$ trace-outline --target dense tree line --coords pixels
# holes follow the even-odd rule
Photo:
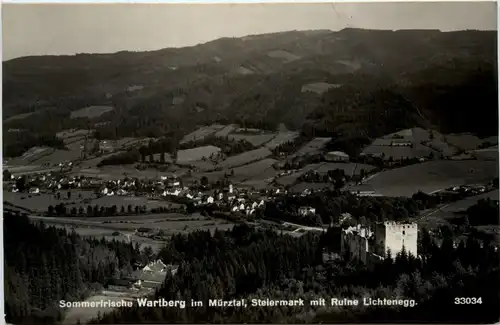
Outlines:
[[[346,192],[342,193],[337,190],[328,190],[314,193],[308,197],[297,196],[295,197],[289,196],[277,199],[273,202],[267,202],[264,215],[268,218],[298,223],[301,224],[315,226],[325,224],[326,225],[339,222],[341,214],[350,213],[356,222],[369,223],[388,220],[404,221],[411,217],[416,216],[419,210],[419,202],[410,198],[370,197],[360,197]],[[302,216],[298,214],[298,209],[303,206],[309,206],[315,208],[317,214],[309,216]]]
[[[331,232],[320,236],[309,234],[299,238],[278,234],[272,231],[260,231],[243,226],[236,226],[232,231],[216,232],[213,237],[207,232],[201,232],[174,236],[170,244],[160,254],[164,260],[181,264],[176,275],[167,277],[162,287],[155,294],[156,298],[191,300],[200,300],[204,302],[204,307],[170,308],[122,308],[95,320],[95,324],[156,322],[171,323],[300,323],[370,321],[470,321],[491,322],[498,319],[498,255],[491,243],[483,243],[483,249],[477,240],[471,237],[455,248],[449,236],[438,246],[427,231],[418,244],[424,253],[422,259],[417,259],[403,251],[394,259],[388,258],[372,270],[356,262],[339,260],[324,264],[322,257],[323,249],[328,242],[341,240],[338,236]],[[267,307],[229,308],[206,307],[208,299],[268,298],[273,299],[317,299],[318,297],[363,298],[413,299],[419,304],[411,309],[399,306],[379,307],[343,307],[321,308],[308,306],[271,308]],[[454,297],[481,297],[481,304],[471,305],[454,305]]]
[[[180,149],[190,149],[202,146],[214,146],[220,148],[223,153],[229,156],[238,154],[255,149],[255,146],[248,141],[244,139],[237,140],[233,139],[228,136],[224,137],[219,137],[212,135],[199,140],[191,141],[180,145]]]
[[[499,225],[499,217],[500,213],[499,208],[499,201],[497,200],[487,199],[480,199],[476,204],[468,208],[466,212],[468,217],[468,221],[471,225],[475,226],[482,225]]]
[[[341,189],[350,178],[348,175],[345,175],[345,171],[342,169],[333,169],[326,172],[328,173],[320,173],[316,171],[312,170],[305,173],[301,175],[297,180],[303,182],[316,183],[332,183],[335,189]]]
[[[36,134],[30,132],[23,131],[19,132],[3,132],[7,136],[4,138],[3,153],[4,157],[16,157],[20,156],[33,147],[49,147],[58,149],[67,150],[67,149],[63,141],[52,134],[40,133]]]
[[[122,275],[129,274],[135,262],[145,261],[137,246],[114,241],[110,242],[82,238],[75,233],[53,227],[48,227],[42,223],[36,224],[32,223],[24,216],[7,213],[4,215],[5,293],[5,308],[7,316],[7,322],[18,324],[38,324],[42,323],[53,324],[60,320],[62,315],[58,305],[59,300],[78,301],[101,289],[107,278],[118,278]]]
[[[137,150],[133,149],[135,150],[131,150],[124,152],[118,153],[109,157],[103,159],[98,165],[98,167],[100,166],[111,165],[120,165],[133,164],[140,160],[140,154]]]

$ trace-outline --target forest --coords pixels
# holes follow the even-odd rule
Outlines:
[[[372,270],[367,269],[355,261],[345,262],[341,260],[323,263],[323,253],[334,242],[340,240],[334,230],[322,235],[307,234],[299,238],[294,238],[271,231],[257,230],[242,224],[227,232],[218,231],[212,236],[207,232],[199,232],[188,235],[176,235],[159,254],[164,261],[180,263],[177,275],[167,277],[163,286],[155,294],[156,298],[208,301],[212,298],[230,299],[248,298],[292,299],[301,298],[306,300],[321,297],[346,297],[401,298],[414,299],[418,302],[414,308],[392,307],[362,308],[337,307],[327,308],[305,307],[287,307],[273,308],[259,307],[237,308],[191,307],[185,309],[167,308],[129,308],[118,310],[95,320],[95,324],[134,323],[330,323],[361,321],[368,322],[386,321],[409,322],[449,321],[458,322],[496,322],[499,316],[498,255],[492,243],[484,242],[482,248],[478,240],[470,237],[455,248],[451,237],[445,237],[439,245],[424,228],[418,245],[423,256],[420,260],[402,251],[395,259],[389,258]],[[481,297],[481,304],[471,305],[454,305],[454,297]]]
[[[73,232],[47,226],[42,223],[31,223],[26,216],[10,213],[4,213],[4,281],[6,322],[17,324],[54,324],[62,319],[63,311],[58,308],[58,300],[79,301],[100,290],[107,279],[116,278],[130,274],[135,264],[147,262],[147,256],[140,252],[138,246],[115,241],[107,242],[103,240],[85,239]]]

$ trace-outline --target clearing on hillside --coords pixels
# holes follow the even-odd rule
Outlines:
[[[43,157],[51,154],[55,149],[47,147],[32,147],[24,153],[21,157],[17,157],[9,161],[9,165],[17,166],[24,165],[32,164]]]
[[[226,127],[222,125],[213,124],[215,125],[201,127],[194,131],[184,136],[182,140],[181,139],[180,144],[187,143],[192,141],[196,141],[201,140],[210,135],[215,133],[216,132]]]
[[[89,119],[101,116],[103,114],[112,111],[114,108],[111,106],[90,106],[71,112],[70,118],[74,119],[77,118],[89,118]]]
[[[378,192],[386,196],[403,196],[410,197],[418,191],[428,193],[447,188],[467,184],[476,184],[491,181],[494,177],[498,177],[498,163],[495,161],[483,161],[475,160],[459,161],[442,160],[438,161],[431,161],[386,171],[376,174],[366,182]]]
[[[322,94],[330,89],[334,88],[338,88],[342,86],[339,84],[332,84],[323,82],[319,82],[317,83],[313,83],[307,84],[302,86],[301,91],[302,92],[314,92],[312,93]]]
[[[276,58],[281,59],[287,62],[287,63],[290,62],[295,61],[301,58],[301,57],[287,51],[283,50],[275,50],[268,52],[268,56],[272,58]]]
[[[331,140],[331,138],[319,137],[313,139],[296,152],[293,156],[300,156],[319,153],[320,151],[324,149],[325,145]]]
[[[228,137],[233,140],[238,141],[244,140],[247,141],[253,145],[257,147],[258,147],[272,140],[275,136],[275,134],[266,134],[252,135],[234,134],[230,134]]]
[[[446,135],[446,142],[450,144],[450,145],[463,150],[470,150],[477,149],[483,142],[482,140],[475,136],[471,134],[448,134],[450,135]]]
[[[274,149],[280,145],[290,141],[292,141],[299,136],[299,132],[289,131],[282,131],[284,132],[279,132],[275,137],[265,144],[265,148],[266,147],[270,149]]]
[[[230,124],[225,126],[214,134],[216,135],[214,136],[219,137],[223,137],[227,136],[237,128],[238,126],[234,124]]]
[[[34,112],[30,112],[28,113],[24,113],[15,115],[5,119],[4,120],[3,122],[6,123],[16,120],[21,120],[26,118],[34,114]]]
[[[254,150],[242,153],[238,155],[230,157],[218,164],[218,167],[225,168],[232,168],[251,163],[257,161],[261,160],[271,155],[273,153],[267,148],[259,148]]]
[[[209,158],[213,154],[215,154],[221,151],[221,149],[217,147],[213,146],[205,146],[189,149],[181,150],[177,152],[177,162],[180,164],[202,160],[204,158]]]

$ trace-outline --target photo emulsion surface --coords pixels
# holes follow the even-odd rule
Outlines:
[[[3,225],[5,321],[16,325],[256,323],[394,323],[413,322],[496,323],[499,319],[499,179],[496,3],[401,3],[247,4],[12,4],[2,5],[3,55]]]

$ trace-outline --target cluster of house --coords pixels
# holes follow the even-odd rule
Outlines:
[[[160,260],[156,260],[133,272],[130,276],[120,279],[111,279],[107,282],[106,287],[109,290],[117,291],[140,290],[152,291],[155,290],[161,286],[168,274],[173,276],[177,273],[178,267],[177,265],[166,265]]]
[[[340,240],[340,248],[341,254],[349,259],[358,261],[370,267],[371,267],[386,257],[389,251],[393,259],[398,254],[404,250],[409,254],[418,257],[417,245],[418,235],[418,227],[416,223],[383,222],[384,223],[378,223],[372,228],[359,225],[347,228],[342,230]]]
[[[241,212],[247,215],[252,215],[259,209],[264,207],[267,196],[242,189],[235,189],[232,184],[229,184],[227,188],[221,190],[217,189],[203,192],[199,191],[196,193],[188,188],[176,188],[163,192],[165,196],[171,195],[176,196],[182,196],[192,201],[195,206],[210,205],[214,205],[219,208],[226,209],[232,212]]]

